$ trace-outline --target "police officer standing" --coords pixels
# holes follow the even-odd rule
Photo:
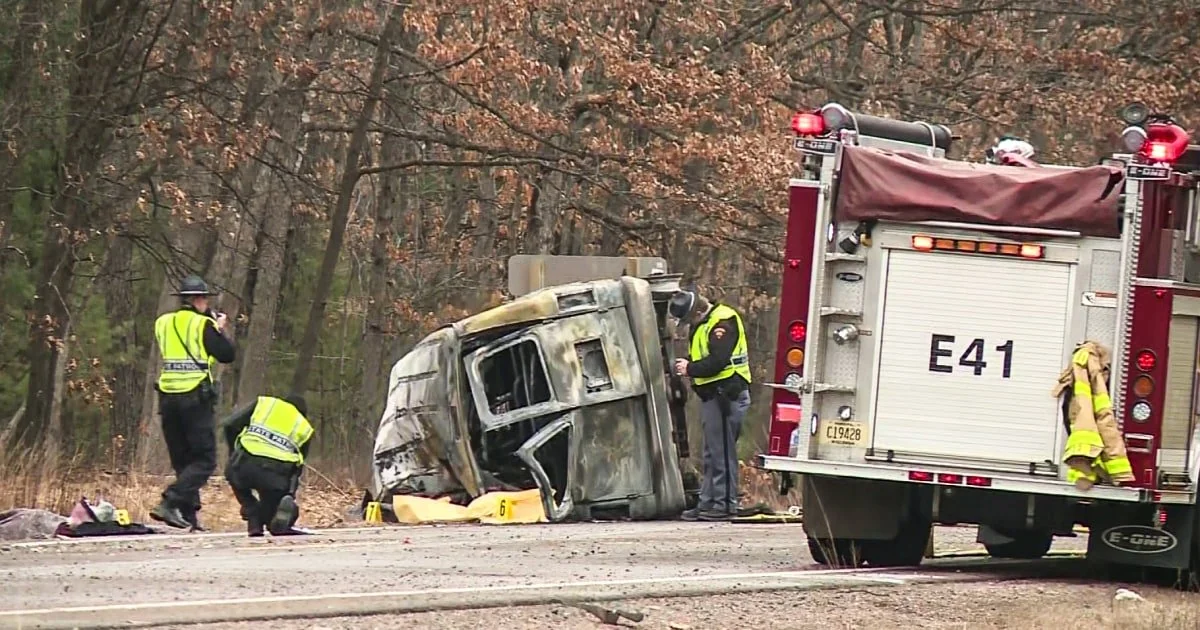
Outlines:
[[[230,364],[235,360],[235,345],[223,334],[227,319],[224,313],[214,314],[209,307],[209,298],[215,294],[200,277],[192,275],[185,278],[176,294],[183,300],[180,309],[160,316],[155,323],[155,335],[162,358],[162,369],[157,385],[163,434],[176,480],[162,492],[162,501],[151,510],[150,517],[174,527],[199,530],[200,490],[216,468],[215,411],[218,395],[211,371],[216,363]]]
[[[306,417],[307,409],[304,399],[300,395],[292,394],[282,398],[263,396],[240,408],[222,422],[222,429],[230,454],[225,476],[241,506],[241,516],[247,523],[249,537],[263,536],[264,524],[273,536],[296,533],[293,528],[299,514],[295,498],[313,430]]]
[[[703,475],[699,503],[695,509],[685,511],[682,516],[686,520],[721,521],[736,517],[738,506],[738,471],[737,441],[744,416],[751,402],[749,388],[751,382],[746,335],[741,317],[732,307],[718,303],[710,304],[704,297],[692,291],[680,291],[673,296],[668,306],[668,314],[690,327],[688,359],[676,359],[675,374],[690,377],[695,391],[702,402],[701,419],[703,434]]]

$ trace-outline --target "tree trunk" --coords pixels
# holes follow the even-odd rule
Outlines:
[[[118,452],[114,454],[116,461],[125,466],[131,465],[137,449],[139,433],[138,428],[142,405],[145,374],[141,362],[143,344],[139,344],[136,326],[140,314],[132,283],[133,244],[128,238],[118,236],[113,239],[100,281],[108,315],[115,328],[114,351],[115,360],[111,363],[113,396],[110,420],[111,434]]]
[[[257,194],[257,184],[270,177],[271,169],[266,163],[255,160],[248,160],[240,166],[234,184],[228,184],[221,194],[222,205],[228,207],[235,199],[240,202],[237,210],[227,213],[218,231],[219,235],[210,268],[210,281],[223,288],[218,308],[226,313],[232,329],[231,334],[236,335],[239,316],[254,298],[246,293],[250,267],[256,257],[256,243],[266,232],[266,215],[275,211],[281,204],[270,195]],[[238,120],[240,126],[252,127],[257,123],[264,101],[263,90],[272,69],[269,63],[263,62],[255,71],[248,83],[241,102]],[[245,361],[240,357],[231,367],[232,376],[228,380],[237,385],[222,391],[224,403],[243,399],[238,390]],[[287,116],[299,116],[300,108],[287,109],[285,104],[278,113]],[[269,347],[269,332],[262,349],[264,353]],[[260,1],[246,7],[258,11]],[[293,143],[297,134],[293,132],[289,137]],[[280,270],[272,268],[269,273],[275,273]],[[303,101],[303,97],[289,101]],[[281,254],[277,263],[283,263]],[[298,128],[298,119],[293,125]],[[274,287],[278,291],[278,280]]]
[[[256,231],[255,226],[258,222],[249,217],[244,209],[236,212],[229,212],[217,230],[219,236],[206,280],[220,289],[222,295],[218,297],[220,310],[226,312],[231,323],[236,321],[239,313],[244,309],[243,297],[237,293],[245,286],[250,261],[253,255]],[[257,164],[250,164],[244,167],[248,172],[241,177],[242,190],[239,194],[247,195],[261,167]]]
[[[71,319],[70,299],[76,264],[81,255],[79,237],[103,228],[108,218],[91,206],[88,189],[111,138],[111,125],[116,118],[109,113],[120,103],[114,102],[107,83],[112,80],[127,48],[137,34],[129,28],[143,8],[142,2],[98,6],[90,2],[81,3],[76,52],[73,56],[72,75],[66,108],[65,141],[58,169],[59,184],[47,222],[36,283],[36,293],[29,334],[30,367],[25,412],[16,428],[14,444],[33,452],[41,446],[51,425],[57,421],[62,395],[58,365],[67,348]]]
[[[473,268],[484,268],[479,275],[481,286],[491,286],[500,284],[490,266],[485,267],[479,262],[496,254],[496,235],[499,225],[498,217],[500,208],[497,198],[497,189],[495,175],[490,167],[479,170],[478,177],[479,216],[473,234],[474,246],[471,252]]]
[[[158,414],[158,405],[157,382],[160,370],[160,353],[157,342],[153,337],[153,319],[148,325],[152,339],[147,354],[143,383],[143,398],[138,433],[138,446],[135,458],[135,465],[138,470],[158,474],[169,469]],[[158,299],[158,307],[155,311],[155,316],[178,308],[178,298],[172,295],[173,287],[170,277],[164,280]]]
[[[391,43],[402,26],[404,10],[402,6],[389,6],[386,22],[379,40],[367,89],[367,95],[347,147],[327,244],[322,260],[314,292],[313,300],[299,350],[291,391],[301,393],[306,391],[313,358],[318,344],[320,331],[324,324],[326,304],[332,285],[334,272],[340,255],[356,185],[360,177],[361,161],[366,144],[368,129],[381,96],[387,69]]]
[[[397,217],[405,217],[410,194],[409,177],[402,174],[398,178],[384,173],[379,179],[375,204],[374,229],[371,251],[371,266],[367,285],[368,300],[363,345],[362,416],[368,421],[379,416],[390,370],[386,363],[395,334],[393,326],[392,305],[391,245],[395,236],[394,223]],[[385,142],[381,154],[381,163],[389,163],[408,152],[395,149],[403,147],[399,141]]]
[[[243,356],[237,388],[237,405],[241,405],[265,393],[269,363],[269,354],[276,319],[275,314],[280,295],[285,242],[291,217],[289,207],[284,204],[266,204],[262,238],[257,259],[257,273],[250,311],[250,319],[246,337],[240,349]]]

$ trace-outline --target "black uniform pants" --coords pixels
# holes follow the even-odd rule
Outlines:
[[[200,490],[215,471],[217,450],[216,444],[214,402],[205,392],[198,390],[184,394],[160,394],[159,407],[163,432],[171,465],[176,475],[175,481],[164,490],[162,497],[168,504],[179,509],[183,516],[189,520],[194,520],[196,512],[201,509]]]
[[[241,506],[241,515],[244,520],[266,526],[273,517],[282,499],[286,496],[295,494],[302,468],[293,464],[250,454],[237,445],[232,453],[224,474]],[[299,512],[298,508],[293,514],[289,527],[295,524]]]

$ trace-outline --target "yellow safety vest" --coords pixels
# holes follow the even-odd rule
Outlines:
[[[182,309],[161,315],[155,322],[155,335],[162,357],[162,369],[158,381],[158,387],[161,392],[171,394],[192,392],[206,380],[211,380],[211,370],[216,361],[206,350],[203,341],[206,322],[215,322],[211,318],[191,310]]]
[[[304,459],[300,449],[311,438],[313,430],[311,425],[295,406],[281,399],[267,396],[262,396],[257,398],[257,403],[252,413],[250,424],[239,434],[238,443],[249,454],[297,464],[303,464]]]
[[[713,377],[693,377],[693,383],[697,386],[730,378],[735,374],[741,375],[747,383],[751,383],[751,373],[748,361],[748,347],[742,319],[737,311],[723,304],[718,304],[712,310],[704,322],[700,324],[690,342],[689,361],[698,361],[709,355],[708,341],[711,330],[720,320],[734,318],[737,324],[739,336],[728,365]]]

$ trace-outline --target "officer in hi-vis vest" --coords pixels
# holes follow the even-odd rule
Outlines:
[[[229,364],[235,360],[235,346],[224,333],[226,318],[224,313],[214,314],[209,307],[209,298],[215,294],[201,278],[193,275],[185,278],[176,294],[183,300],[179,310],[161,315],[155,322],[155,336],[162,358],[161,373],[157,382],[162,429],[170,461],[177,479],[162,492],[162,501],[151,510],[150,517],[175,527],[199,530],[200,490],[216,468],[215,411],[218,395],[212,373],[215,363]]]
[[[685,511],[681,516],[686,520],[727,521],[738,514],[738,468],[737,443],[742,421],[751,403],[749,389],[751,380],[745,331],[741,316],[731,307],[718,303],[711,304],[703,297],[692,291],[680,291],[673,296],[668,305],[668,314],[690,327],[689,358],[675,361],[675,373],[691,378],[693,388],[702,402],[701,419],[703,434],[703,475],[699,503],[694,509]]]
[[[223,435],[230,451],[225,475],[241,507],[242,518],[246,521],[249,535],[253,537],[262,536],[265,524],[272,535],[286,535],[298,533],[294,528],[299,512],[295,498],[314,428],[306,418],[307,408],[304,400],[300,395],[292,394],[282,398],[263,396],[237,410],[222,422]]]

